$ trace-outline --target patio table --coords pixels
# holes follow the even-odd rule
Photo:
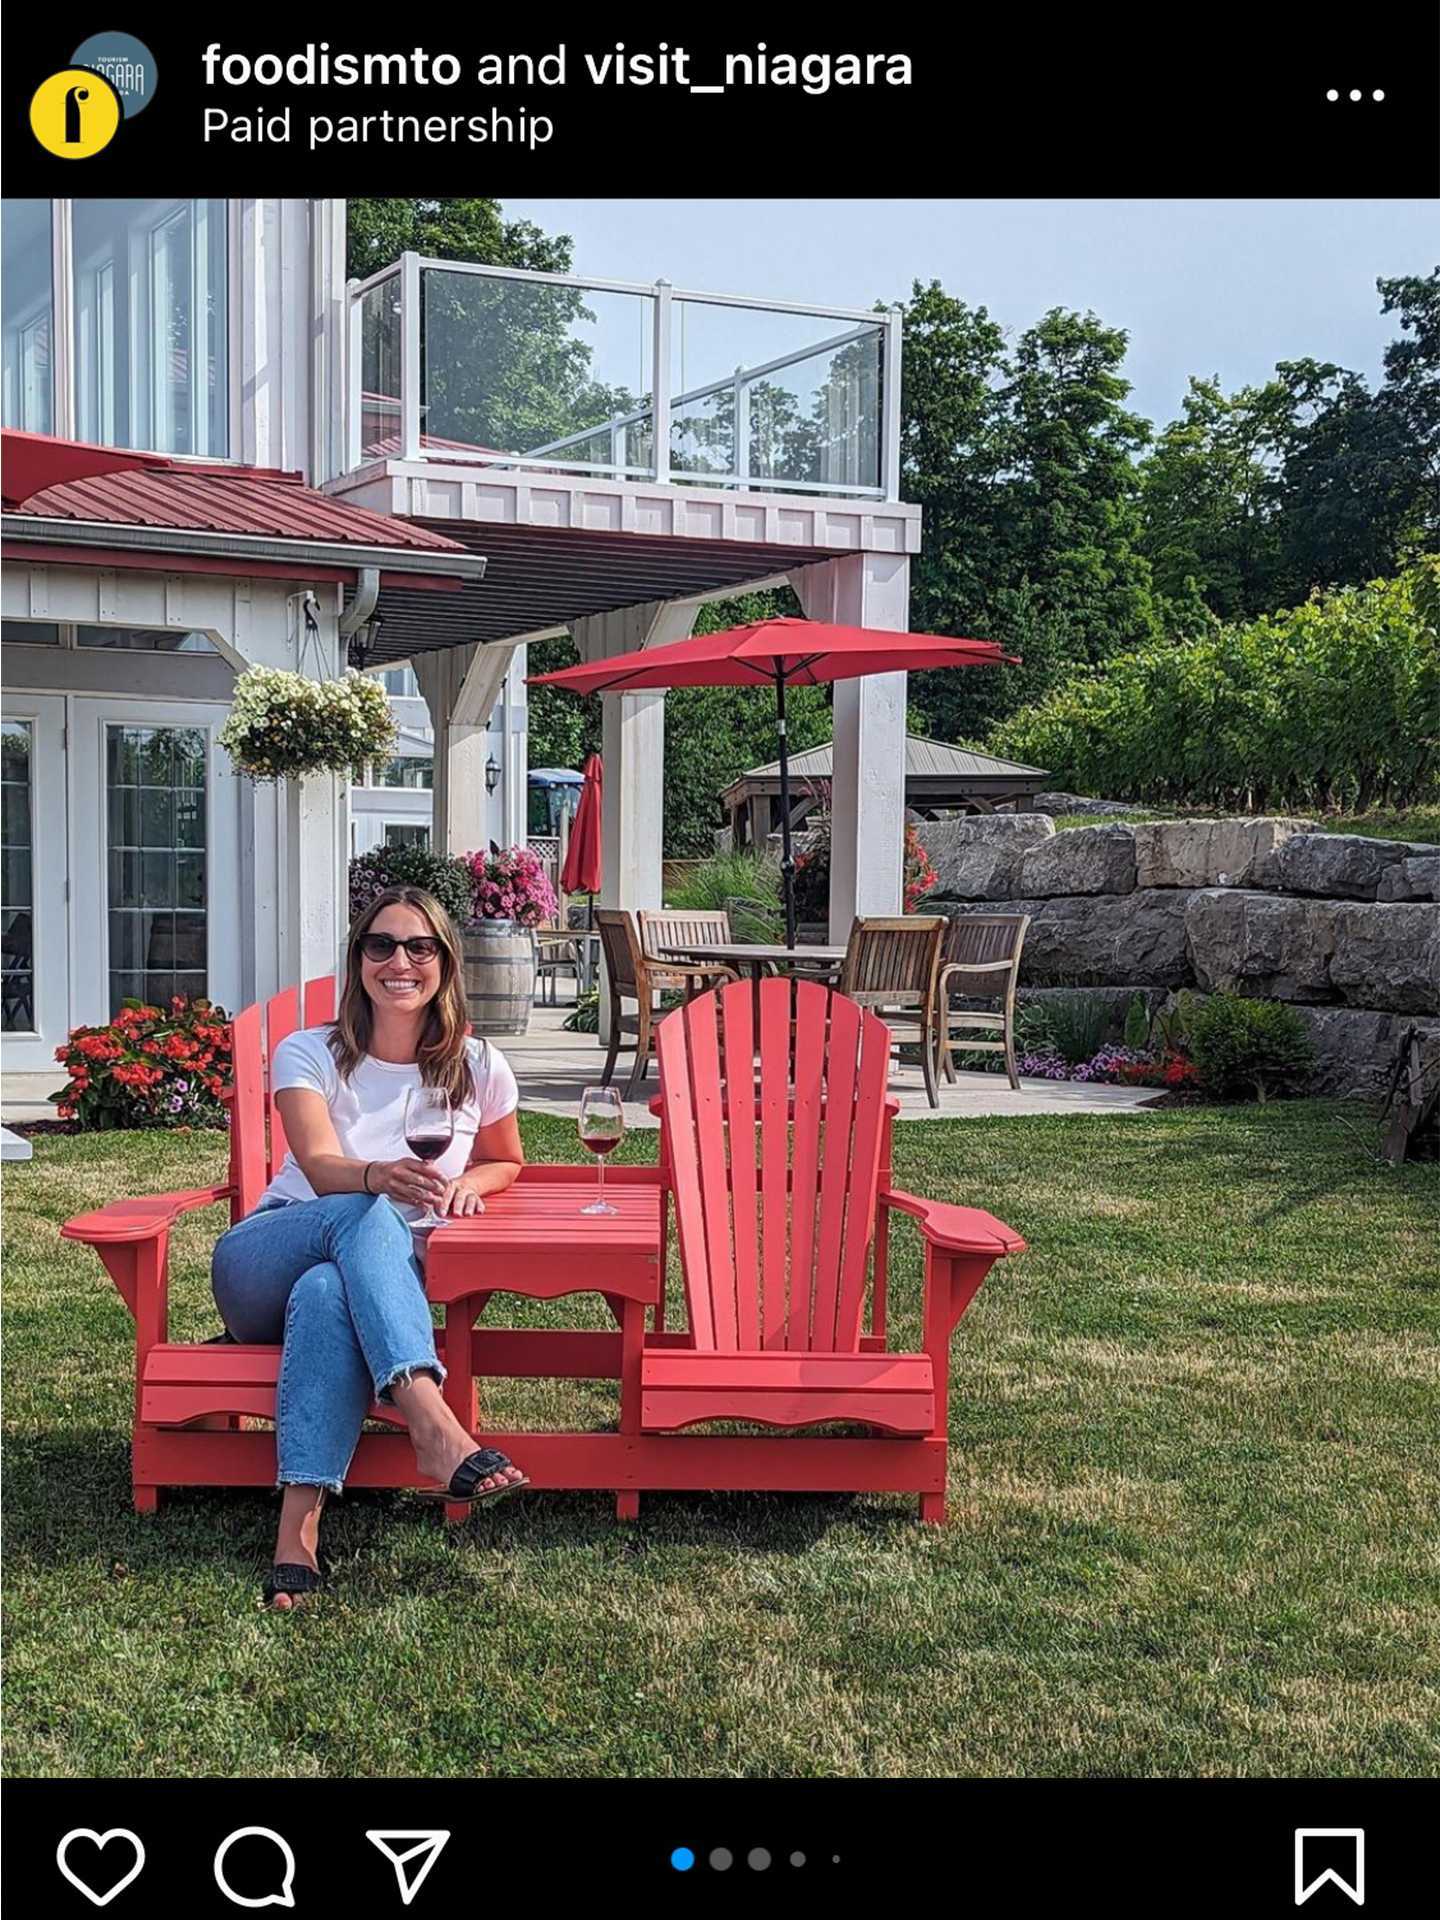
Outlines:
[[[757,983],[765,971],[789,971],[809,977],[837,972],[847,952],[846,946],[804,945],[788,948],[782,944],[750,944],[737,942],[680,946],[662,946],[659,951],[663,957],[693,959],[697,961],[716,961],[749,970]]]
[[[657,1327],[663,1325],[664,1207],[658,1170],[650,1167],[606,1167],[605,1194],[617,1213],[587,1216],[580,1210],[596,1198],[597,1177],[583,1168],[528,1165],[512,1188],[487,1198],[484,1214],[450,1219],[430,1233],[426,1254],[426,1292],[431,1301],[445,1308],[445,1325],[436,1338],[446,1373],[444,1396],[464,1426],[517,1460],[537,1488],[613,1488],[623,1504],[627,1486],[635,1486],[634,1455],[640,1415],[639,1382],[647,1310],[655,1309]],[[621,1384],[619,1432],[494,1432],[477,1428],[476,1377],[616,1378]],[[486,1327],[477,1325],[496,1292],[543,1300],[594,1292],[606,1299],[616,1330]],[[447,1518],[464,1518],[467,1507],[447,1504]]]

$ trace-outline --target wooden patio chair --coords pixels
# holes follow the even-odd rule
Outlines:
[[[892,1043],[918,1044],[929,1105],[935,1109],[939,1104],[935,1062],[938,1021],[937,985],[941,947],[948,921],[941,915],[855,918],[839,978],[839,991],[878,1014],[890,1031]]]
[[[1022,949],[1031,916],[1023,914],[958,914],[951,918],[943,947],[937,993],[940,1064],[945,1077],[955,1082],[954,1052],[1003,1051],[1011,1088],[1021,1090],[1015,1056],[1014,1027],[1017,984]],[[1001,1008],[980,1008],[973,1005],[976,1000],[999,997]],[[977,1040],[975,1033],[1001,1036]],[[956,999],[969,1004],[954,1005]]]
[[[662,1483],[723,1489],[901,1491],[919,1494],[922,1520],[943,1521],[947,1463],[950,1335],[996,1259],[1025,1247],[1019,1235],[983,1210],[923,1200],[892,1185],[890,1128],[899,1103],[886,1097],[890,1036],[881,1019],[822,983],[781,978],[728,985],[697,997],[667,1017],[658,1033],[663,1171],[674,1205],[690,1330],[648,1334],[640,1368],[638,1429],[644,1435],[672,1434],[713,1419],[789,1429],[842,1421],[866,1429],[861,1437],[704,1436],[677,1439],[677,1471]],[[886,1350],[886,1294],[890,1214],[896,1210],[917,1218],[925,1247],[923,1345],[913,1354]],[[622,1517],[634,1516],[639,1494],[620,1495]]]
[[[664,949],[707,944],[732,944],[734,939],[728,912],[721,910],[663,910],[639,910],[637,917],[642,953],[655,969],[656,983],[668,989],[693,987],[698,975],[683,976],[675,971],[676,962],[666,959]],[[739,969],[719,961],[706,964],[711,976],[704,984],[709,986],[740,977]]]
[[[557,923],[542,923],[533,930],[536,959],[536,975],[542,1007],[546,1002],[546,981],[550,983],[549,1005],[557,1004],[557,976],[562,971],[574,972],[576,980],[576,992],[578,1001],[582,969],[578,940],[573,932],[566,930],[562,920]]]
[[[595,929],[599,933],[609,989],[609,1030],[606,1036],[607,1056],[600,1083],[609,1086],[620,1049],[632,1035],[636,1055],[623,1098],[635,1099],[655,1049],[655,1034],[664,1014],[654,1003],[661,991],[688,991],[713,984],[717,978],[734,979],[733,969],[712,964],[692,966],[670,960],[660,965],[644,953],[630,911],[621,909],[595,909]],[[626,1014],[621,1006],[624,999],[636,1002],[636,1014]]]

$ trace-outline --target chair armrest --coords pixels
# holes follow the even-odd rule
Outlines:
[[[964,974],[1006,974],[1012,971],[1016,963],[1012,960],[984,963],[966,963],[950,962],[943,966],[939,975],[939,988],[942,994],[947,990],[947,984],[952,976]]]
[[[982,1254],[996,1257],[1026,1250],[1026,1242],[1009,1227],[984,1210],[926,1200],[902,1190],[889,1189],[879,1193],[878,1202],[918,1219],[923,1239],[940,1252]]]
[[[183,1213],[233,1198],[234,1188],[229,1184],[112,1202],[103,1208],[71,1218],[60,1229],[61,1236],[92,1245],[139,1242],[164,1233]]]

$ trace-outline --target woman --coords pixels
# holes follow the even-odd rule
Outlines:
[[[518,1088],[508,1063],[488,1042],[467,1038],[460,941],[442,906],[421,888],[397,887],[383,892],[351,926],[338,1017],[330,1027],[292,1033],[275,1049],[273,1089],[290,1150],[254,1212],[219,1239],[213,1261],[214,1294],[227,1329],[238,1342],[284,1342],[276,1398],[278,1481],[284,1493],[273,1567],[264,1585],[265,1603],[284,1610],[322,1585],[317,1562],[319,1518],[326,1491],[340,1491],[367,1412],[377,1397],[403,1412],[420,1471],[448,1500],[490,1501],[529,1483],[498,1450],[479,1448],[446,1404],[422,1272],[424,1237],[409,1225],[431,1201],[440,1213],[470,1216],[517,1178],[524,1158],[516,1114]],[[404,1129],[406,1093],[422,1083],[449,1091],[456,1123],[452,1145],[430,1166],[409,1154]]]

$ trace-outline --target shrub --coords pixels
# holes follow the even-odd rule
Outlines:
[[[69,1071],[70,1086],[49,1096],[62,1119],[74,1119],[82,1130],[97,1130],[224,1125],[228,1116],[220,1098],[231,1071],[231,1039],[228,1013],[207,999],[174,996],[168,1010],[127,998],[109,1025],[75,1028],[54,1056]]]
[[[1132,997],[1128,1006],[1124,1026],[1124,1042],[1126,1046],[1137,1051],[1145,1049],[1149,1043],[1151,1028],[1149,1009],[1143,995],[1136,993]]]
[[[457,927],[463,929],[474,917],[474,880],[470,867],[463,858],[444,855],[424,846],[378,847],[352,858],[349,864],[349,901],[352,920],[382,892],[394,886],[414,886],[430,892],[449,915]]]
[[[561,1024],[563,1030],[587,1033],[599,1033],[599,992],[597,988],[578,996],[576,1004],[567,1014]]]
[[[1109,1035],[1113,1017],[1109,1001],[1101,994],[1074,993],[1043,1003],[1030,1003],[1034,1024],[1031,1037],[1058,1054],[1070,1067],[1093,1059]]]
[[[780,870],[773,860],[747,852],[718,853],[698,863],[671,891],[668,905],[687,911],[729,911],[732,933],[737,941],[759,944],[776,942],[784,933]]]
[[[525,927],[535,927],[552,918],[559,911],[557,898],[539,856],[520,844],[501,851],[493,842],[488,853],[475,852],[465,858],[473,881],[474,916],[478,919],[509,919]]]
[[[388,754],[398,735],[385,689],[377,678],[349,670],[338,679],[313,680],[296,673],[268,667],[251,667],[235,681],[231,710],[217,737],[238,769],[255,781],[268,781],[326,770],[347,774],[367,759]]]
[[[921,901],[938,885],[938,875],[925,849],[921,843],[914,823],[907,821],[904,828],[903,909],[906,914],[914,914]]]
[[[1036,704],[1015,712],[990,734],[989,750],[1047,768],[1059,785],[1162,804],[1321,811],[1341,806],[1411,805],[1434,792],[1440,775],[1440,734],[1433,721],[1440,704],[1440,653],[1430,575],[1421,567],[1392,580],[1314,594],[1304,604],[1178,642],[1155,645],[1077,670]]]
[[[1278,1001],[1251,999],[1231,994],[1216,994],[1190,1016],[1190,1052],[1201,1088],[1213,1098],[1255,1097],[1264,1102],[1268,1097],[1301,1092],[1314,1071],[1314,1048],[1298,1011]]]

